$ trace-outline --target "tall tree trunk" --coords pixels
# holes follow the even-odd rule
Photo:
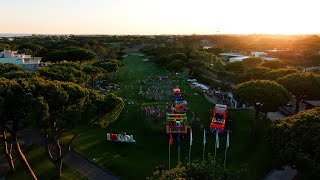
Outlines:
[[[68,146],[68,150],[71,151],[71,145],[72,143],[75,139],[80,133],[78,133],[74,134],[74,135],[70,141],[69,142]]]
[[[28,162],[21,149],[18,141],[16,135],[13,135],[13,139],[15,140],[13,144],[13,145],[17,152],[18,157],[22,165],[26,172],[33,180],[37,180],[37,178],[31,167]]]
[[[94,89],[94,77],[92,77],[91,80],[91,89]]]
[[[6,133],[4,129],[3,129],[2,133],[3,137],[4,147],[5,155],[8,161],[10,167],[10,171],[8,172],[15,172],[15,168],[14,163],[12,156],[12,143],[10,143],[10,149],[8,146],[6,135]]]
[[[260,108],[261,107],[260,104],[259,105],[255,105],[255,117],[253,127],[253,131],[255,135],[256,131],[258,123],[259,118]]]
[[[60,178],[61,177],[62,163],[62,153],[61,146],[59,142],[59,140],[54,140],[54,141],[56,148],[56,163],[55,161],[56,165],[55,163],[56,169],[56,176]]]
[[[297,98],[296,101],[295,113],[296,115],[299,111],[300,107],[300,103],[301,99],[299,98]]]
[[[49,135],[47,134],[46,133],[45,146],[45,150],[48,156],[50,161],[53,163],[54,163],[56,159],[53,157],[51,151],[49,143],[50,143],[49,139]]]
[[[259,109],[256,109],[255,111],[255,115],[254,126],[255,130],[256,128],[258,123],[259,113],[260,112]]]
[[[50,118],[51,127],[53,142],[55,146],[56,158],[55,164],[56,172],[56,177],[60,178],[61,177],[62,161],[62,155],[61,146],[58,139],[59,138],[58,135],[57,123],[56,116],[55,112],[53,112]]]
[[[267,116],[268,112],[265,112],[264,119],[265,121],[267,118]]]

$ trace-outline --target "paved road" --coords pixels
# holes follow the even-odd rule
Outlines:
[[[271,120],[273,121],[277,119],[281,119],[287,117],[287,116],[278,111],[276,112],[268,112],[267,117]]]
[[[294,179],[294,177],[298,174],[297,170],[290,168],[292,167],[287,166],[283,168],[285,169],[283,170],[275,170],[271,172],[268,176],[263,179],[265,180],[290,180]]]
[[[63,162],[72,169],[80,173],[84,176],[88,178],[90,180],[117,180],[119,179],[95,164],[90,161],[86,158],[78,153],[74,151],[69,151],[68,152],[66,148],[63,148],[63,151],[68,154],[66,154],[63,159]],[[41,134],[31,129],[27,129],[22,131],[18,134],[23,138],[21,143],[25,145],[25,146],[29,146],[34,144],[37,145],[44,147],[44,136]]]

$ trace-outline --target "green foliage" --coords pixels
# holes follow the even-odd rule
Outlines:
[[[159,56],[159,57],[155,59],[155,62],[163,66],[166,66],[170,61],[169,57],[166,55],[161,55],[163,56]]]
[[[0,63],[0,77],[4,75],[6,73],[18,71],[24,72],[26,70],[20,66],[21,65],[10,63]]]
[[[318,75],[311,73],[293,73],[295,74],[290,74],[277,80],[278,83],[282,85],[296,97],[296,104],[295,113],[298,113],[300,109],[300,101],[306,99],[312,100],[316,100],[320,98],[320,75]]]
[[[195,71],[203,67],[205,67],[205,64],[203,62],[196,60],[190,60],[192,61],[188,61],[186,64],[186,66],[189,70],[194,71]]]
[[[277,79],[285,76],[291,74],[299,72],[297,69],[289,68],[291,69],[276,69],[265,73],[264,75],[265,79],[272,80],[277,80]]]
[[[319,74],[320,76],[320,69],[314,69],[313,68],[312,73]]]
[[[289,100],[290,100],[292,95],[282,86],[278,84],[278,83],[274,81],[264,80],[252,80],[238,85],[234,88],[233,93],[235,99],[240,102],[245,103],[251,106],[254,106],[256,110],[256,119],[257,121],[258,112],[261,111],[266,112],[275,111],[281,106],[286,105]]]
[[[124,63],[118,60],[114,59],[107,59],[109,60],[105,60],[97,62],[92,65],[93,67],[97,67],[104,70],[105,72],[109,73],[113,73],[117,72],[120,68],[124,66]]]
[[[167,57],[169,58],[171,62],[176,60],[180,60],[184,62],[188,61],[188,57],[183,53],[173,53],[175,54],[171,54]]]
[[[35,56],[36,55],[38,51],[43,49],[43,47],[37,44],[28,43],[26,44],[21,45],[17,48],[22,52],[26,52],[30,51],[30,52],[34,58]]]
[[[257,103],[274,103],[274,106],[278,107],[278,106],[286,104],[291,97],[287,90],[282,86],[274,81],[264,80],[252,80],[238,85],[234,88],[233,93],[234,97],[239,101],[253,106]]]
[[[56,50],[49,53],[44,56],[43,55],[42,61],[45,62],[49,62],[47,61],[54,62],[60,62],[65,60],[68,61],[76,62],[79,61],[80,63],[84,61],[90,61],[96,58],[96,54],[91,51],[86,49],[72,47],[64,50]]]
[[[243,178],[246,172],[246,169],[242,167],[240,169],[239,167],[237,171],[228,171],[226,170],[222,167],[218,165],[214,168],[214,162],[211,160],[203,161],[195,160],[189,164],[185,163],[179,164],[175,167],[169,170],[165,170],[164,172],[159,172],[158,170],[153,173],[153,177],[146,178],[149,179],[160,179],[164,180],[169,179],[177,179],[175,180],[184,179],[188,179],[195,180],[202,179],[200,180],[222,179],[236,179]],[[209,153],[209,158],[207,159],[213,159],[213,158]],[[213,173],[213,169],[214,171],[214,176]]]
[[[219,70],[223,70],[224,68],[223,62],[222,59],[211,53],[210,53],[203,51],[199,51],[195,49],[190,53],[190,57],[194,60],[198,60],[201,61],[207,66],[213,66],[213,68]]]
[[[177,72],[182,72],[185,66],[185,63],[183,61],[179,60],[175,60],[171,62],[165,67],[170,71]]]
[[[34,75],[32,73],[25,71],[13,71],[3,74],[3,77],[9,79],[13,79],[26,78],[30,78]]]
[[[229,62],[227,63],[225,68],[226,68],[227,71],[230,71],[236,73],[243,73],[244,71],[244,67],[241,61],[237,61],[233,62]]]
[[[247,58],[243,60],[242,63],[244,67],[248,69],[257,67],[261,65],[263,61],[261,58]]]
[[[276,69],[283,68],[287,65],[282,61],[278,60],[274,60],[270,61],[267,61],[265,62],[260,66],[272,69]]]
[[[320,98],[320,75],[318,75],[311,73],[306,73],[300,72],[302,73],[296,73],[290,74],[281,78],[277,80],[278,83],[282,85],[289,91],[294,95],[295,95],[298,100],[304,99],[304,98],[317,100],[316,99]]]
[[[43,68],[37,70],[36,73],[37,74],[42,77],[49,80],[57,80],[61,81],[78,83],[80,84],[86,82],[88,79],[88,77],[85,72],[82,71],[80,65],[76,63],[69,62],[67,63],[60,63],[51,65],[47,67]]]
[[[298,170],[302,175],[303,179],[320,179],[320,145],[319,141],[320,137],[320,108],[314,108],[283,119],[278,120],[272,123],[272,124],[268,130],[268,134],[267,138],[275,157],[275,161],[281,165],[295,165]]]
[[[261,79],[259,80],[265,79],[265,74],[271,71],[271,69],[263,67],[257,67],[249,69],[248,69],[245,74],[244,77],[239,78],[241,82],[244,82],[252,80],[257,80]]]
[[[51,63],[60,62],[68,59],[67,56],[67,52],[62,50],[56,50],[51,52],[50,52],[42,57],[41,61],[44,62],[53,62]]]
[[[0,43],[0,50],[9,50],[11,47],[11,45],[9,44]]]

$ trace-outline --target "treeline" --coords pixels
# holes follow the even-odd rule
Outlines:
[[[0,49],[13,50],[19,51],[20,53],[24,53],[31,54],[34,58],[35,56],[42,57],[47,55],[48,53],[55,52],[59,54],[64,57],[69,57],[65,59],[70,60],[70,55],[61,53],[65,52],[67,48],[77,50],[81,49],[86,51],[83,52],[90,52],[94,54],[97,59],[121,59],[124,54],[122,46],[116,47],[110,45],[110,43],[119,41],[115,38],[87,36],[32,36],[30,37],[16,37],[12,39],[6,38],[0,38]],[[79,52],[74,52],[70,51],[69,53],[75,53],[75,55],[79,55]],[[80,56],[74,56],[79,57]]]
[[[18,133],[25,128],[31,128],[40,131],[45,137],[46,152],[49,159],[56,167],[56,177],[61,176],[63,154],[61,149],[60,138],[61,134],[67,132],[75,133],[73,138],[65,145],[70,147],[75,138],[79,135],[80,132],[75,132],[77,125],[81,124],[90,127],[95,124],[103,124],[103,115],[117,113],[124,107],[124,103],[122,99],[111,93],[103,95],[94,90],[94,84],[100,79],[105,79],[117,72],[120,68],[124,66],[123,62],[115,59],[110,59],[94,62],[90,61],[92,56],[86,56],[80,61],[87,63],[78,64],[80,58],[73,58],[67,51],[77,51],[74,49],[66,49],[64,53],[68,54],[64,57],[60,57],[49,60],[53,63],[48,66],[38,69],[34,72],[28,72],[19,65],[8,63],[0,64],[0,131],[3,137],[4,153],[9,165],[11,174],[15,172],[15,162],[12,158],[16,151],[19,160],[28,175],[33,179],[37,178],[21,148],[19,142]],[[77,118],[70,118],[69,114],[75,114]],[[85,87],[90,84],[91,90]],[[69,55],[72,59],[66,59]],[[52,148],[50,144],[53,144]]]
[[[181,72],[187,69],[190,73],[190,78],[197,78],[199,82],[205,83],[205,84],[213,86],[221,87],[224,89],[230,89],[228,84],[213,79],[206,76],[204,72],[210,72],[217,76],[216,78],[224,79],[228,78],[229,74],[224,71],[225,67],[221,58],[214,54],[203,50],[191,49],[181,47],[177,46],[146,46],[139,51],[149,56],[152,60],[166,69],[172,72]]]

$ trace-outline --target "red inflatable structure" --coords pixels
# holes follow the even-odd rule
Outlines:
[[[210,126],[210,131],[213,133],[217,132],[219,133],[223,133],[225,128],[225,125],[227,117],[227,106],[225,105],[220,104],[216,104],[215,109],[214,107],[213,117]]]

